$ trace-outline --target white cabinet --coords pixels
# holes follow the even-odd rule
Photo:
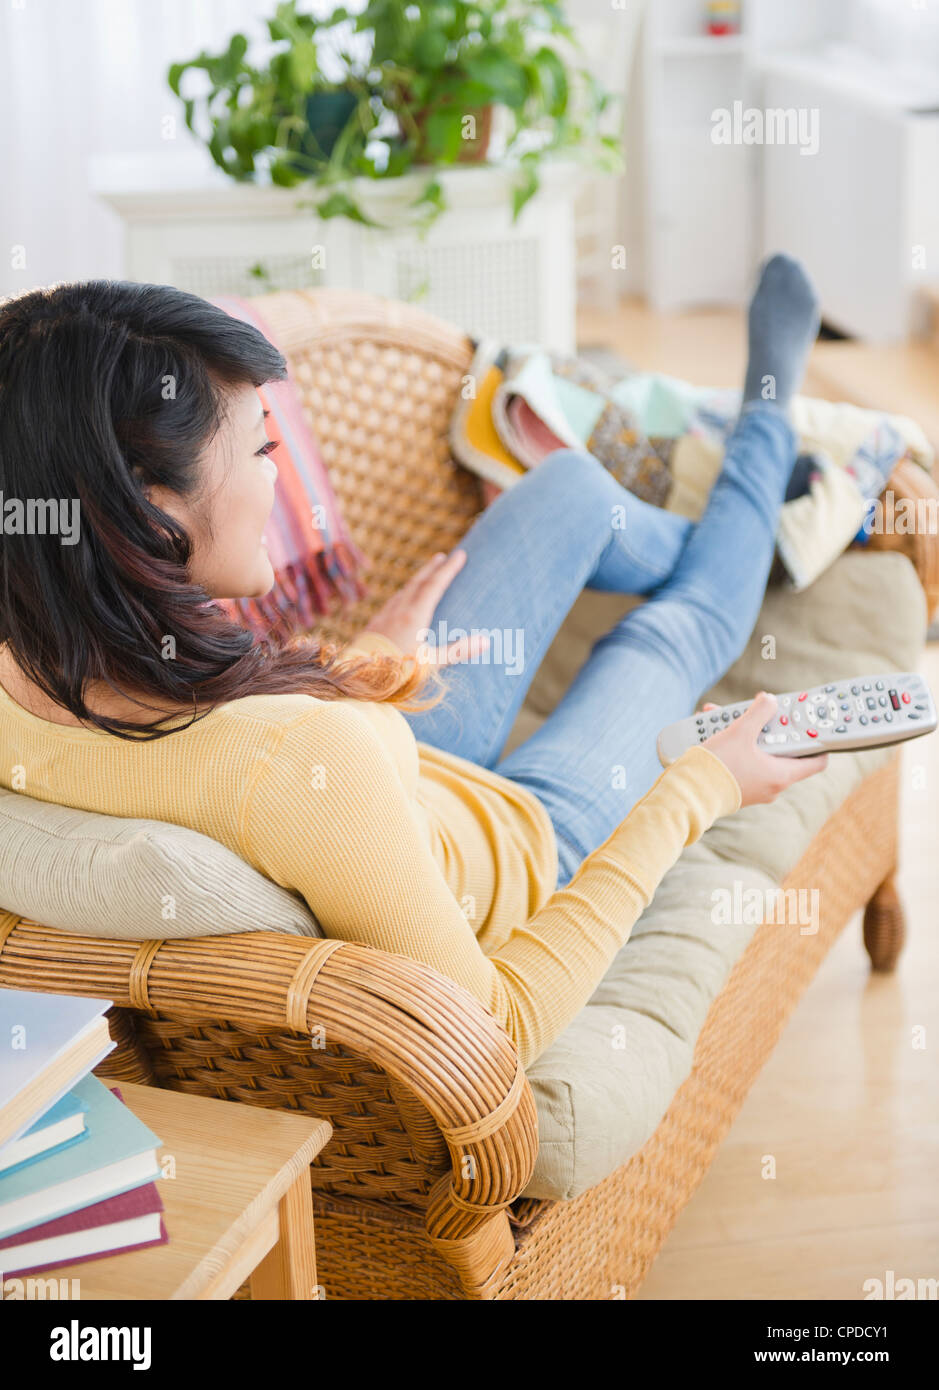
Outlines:
[[[903,110],[902,94],[888,93],[867,82],[850,82],[819,58],[803,55],[765,61],[763,98],[770,107],[809,107],[819,111],[819,151],[813,158],[801,158],[797,149],[781,147],[764,151],[762,241],[767,251],[781,247],[804,260],[820,292],[825,320],[841,332],[873,342],[901,341],[915,330],[916,286],[939,283],[939,113]]]
[[[749,96],[748,34],[713,36],[704,33],[705,7],[702,0],[658,0],[646,10],[642,43],[640,99],[633,106],[633,118],[638,120],[641,175],[637,188],[643,204],[642,247],[643,289],[650,303],[658,310],[741,302],[746,294],[755,255],[753,148],[749,145],[715,143],[715,112]]]

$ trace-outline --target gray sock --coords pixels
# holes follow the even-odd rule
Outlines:
[[[744,403],[761,403],[787,413],[792,398],[802,381],[809,353],[819,328],[819,306],[813,287],[800,263],[791,257],[777,253],[764,264],[748,313],[749,353],[743,397]]]

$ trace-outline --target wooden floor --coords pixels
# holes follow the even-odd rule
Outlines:
[[[757,1080],[701,1188],[680,1216],[639,1297],[649,1299],[862,1299],[867,1279],[939,1278],[939,886],[939,734],[904,749],[900,884],[908,915],[909,942],[894,976],[871,976],[858,920],[849,925],[803,998],[773,1055]],[[743,322],[738,314],[718,312],[658,317],[633,302],[614,314],[583,313],[580,343],[611,346],[639,366],[718,386],[736,385],[743,379]],[[939,391],[929,400],[900,396],[911,387],[900,366],[892,383],[884,378],[883,355],[866,362],[863,349],[851,344],[818,344],[805,392],[866,403],[861,395],[878,376],[886,391],[880,402],[920,418],[939,407]],[[839,388],[817,389],[829,350],[848,346],[852,354],[839,353]],[[939,692],[939,644],[929,646],[923,666],[933,690]],[[775,1161],[775,1178],[763,1177],[767,1155]],[[917,1045],[919,1028],[925,1032],[925,1047]]]

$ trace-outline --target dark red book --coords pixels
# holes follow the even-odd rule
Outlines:
[[[59,1265],[84,1262],[131,1250],[167,1243],[168,1238],[162,1215],[164,1208],[155,1183],[149,1183],[55,1219],[0,1239],[0,1275],[5,1278],[34,1274]]]

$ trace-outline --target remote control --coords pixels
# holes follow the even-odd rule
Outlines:
[[[776,714],[761,730],[756,743],[767,752],[784,758],[881,747],[930,733],[938,726],[936,707],[924,678],[914,672],[897,673],[848,678],[805,690],[779,695]],[[665,727],[658,736],[657,747],[660,760],[666,767],[690,747],[704,742],[750,708],[751,700],[692,715]]]

